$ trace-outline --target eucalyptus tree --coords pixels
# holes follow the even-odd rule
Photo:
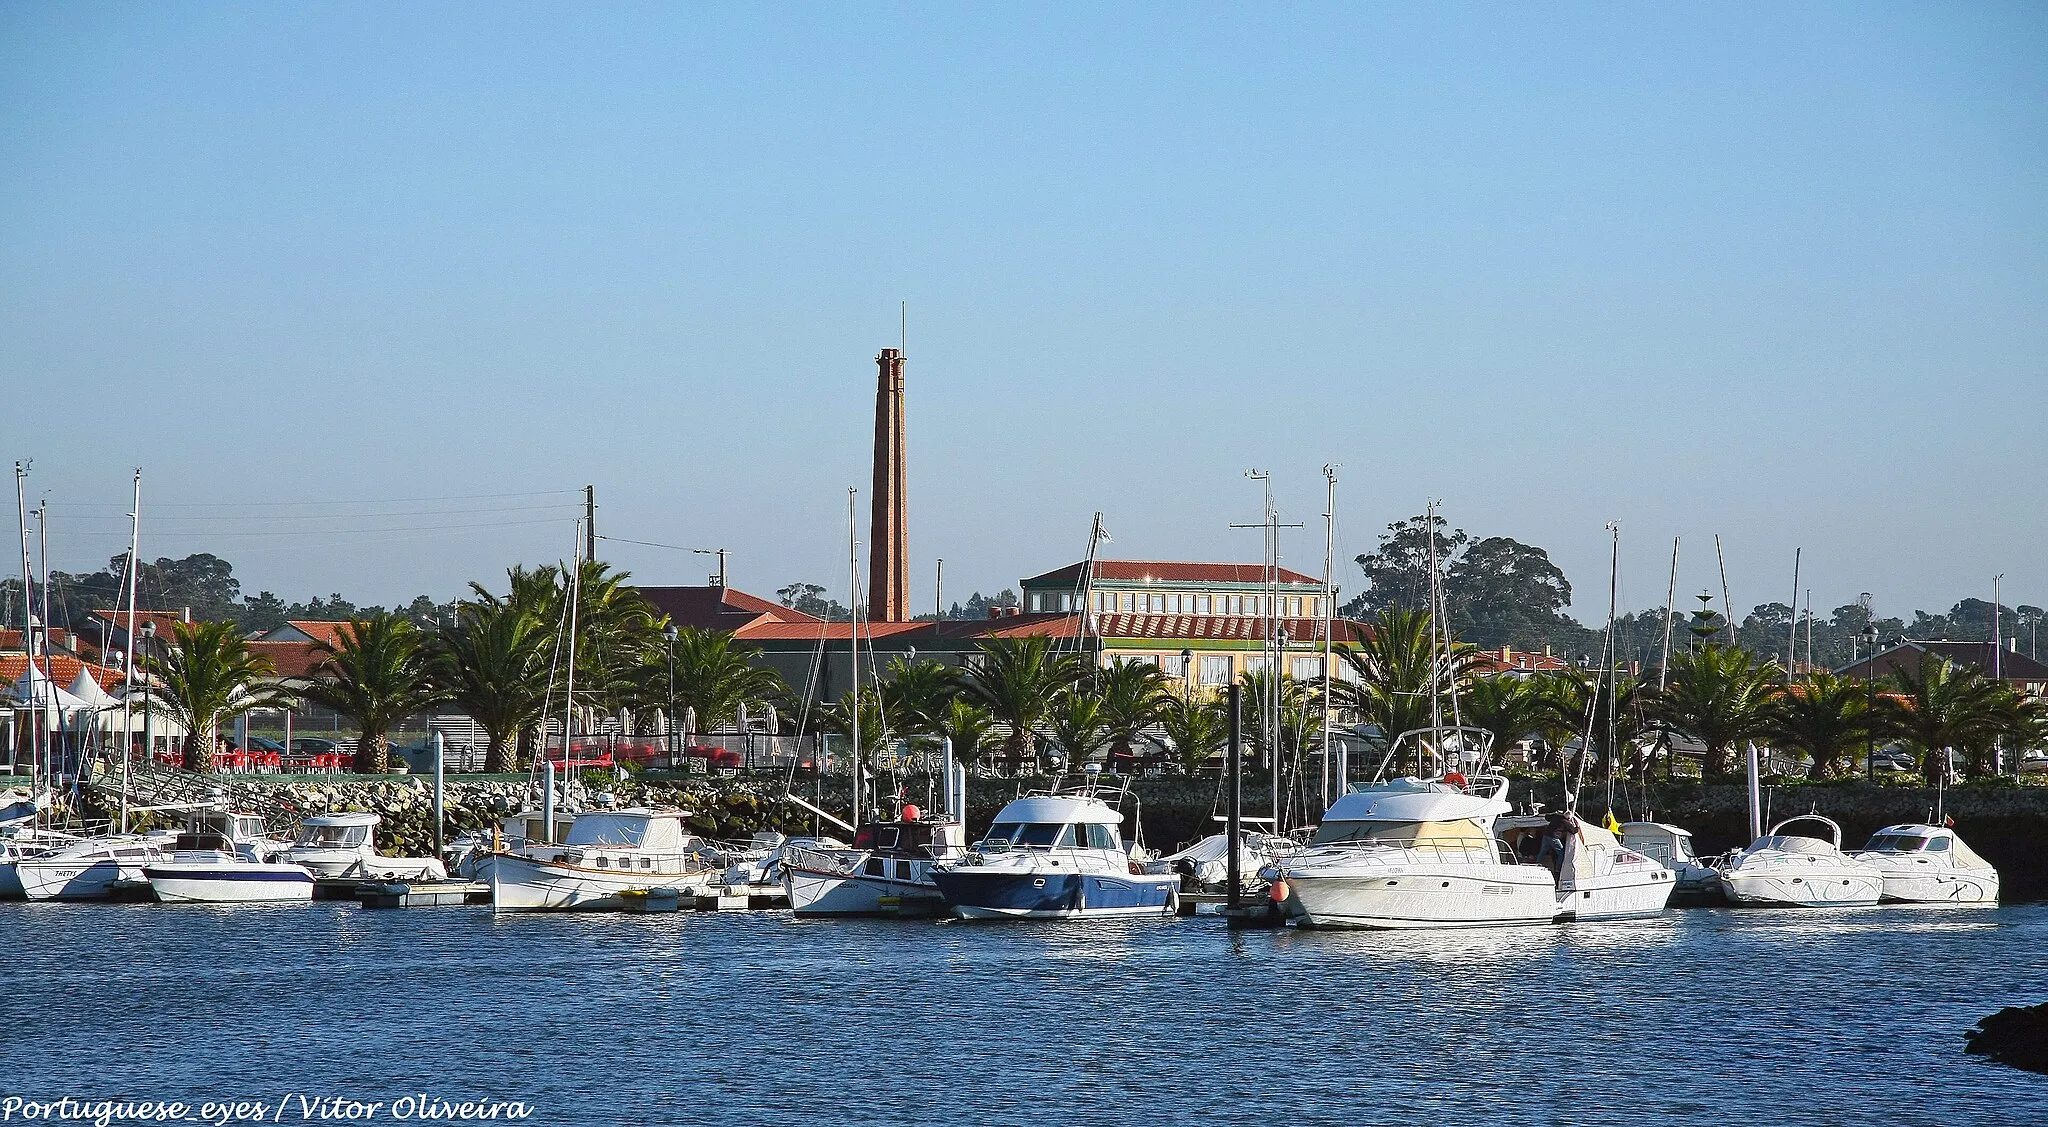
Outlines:
[[[1929,785],[1935,785],[1954,750],[1990,746],[2010,728],[2006,700],[2011,691],[1999,681],[1928,653],[1916,669],[1902,668],[1892,675],[1890,688],[1880,698],[1878,723],[1883,731],[1907,741],[1922,752],[1924,773]]]
[[[1798,678],[1789,690],[1775,697],[1766,715],[1766,734],[1778,746],[1798,751],[1809,757],[1808,777],[1821,780],[1835,774],[1855,750],[1866,745],[1873,732],[1869,690],[1861,681],[1846,679],[1821,669]]]
[[[967,698],[986,707],[1006,730],[1005,754],[1013,771],[1036,754],[1036,731],[1046,722],[1055,697],[1089,672],[1081,655],[1055,651],[1044,636],[997,637],[980,642],[977,658],[968,668],[962,685]]]
[[[142,664],[150,676],[146,692],[185,732],[181,752],[182,767],[194,771],[211,771],[221,722],[251,711],[288,705],[293,694],[272,681],[275,671],[268,659],[253,653],[236,625],[230,622],[173,623],[170,645],[159,655],[145,657]]]
[[[1732,751],[1739,743],[1767,736],[1770,711],[1782,687],[1782,673],[1774,661],[1762,660],[1738,646],[1707,642],[1684,654],[1674,654],[1665,690],[1651,701],[1650,713],[1658,722],[1705,745],[1708,773],[1722,776],[1732,771]]]
[[[300,689],[301,695],[354,721],[359,731],[353,766],[357,774],[383,773],[389,766],[389,732],[405,719],[447,698],[432,676],[430,637],[406,618],[383,611],[370,616],[351,619],[337,630],[338,644],[316,642],[314,649],[323,658]]]
[[[453,620],[439,631],[431,658],[431,675],[450,700],[482,728],[488,740],[484,766],[486,773],[503,773],[524,767],[515,751],[519,735],[541,721],[548,693],[547,646],[552,637],[546,625],[526,610],[505,602],[459,604]]]

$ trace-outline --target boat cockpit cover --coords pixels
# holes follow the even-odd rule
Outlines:
[[[1761,838],[1752,846],[1750,851],[1776,850],[1780,852],[1827,856],[1839,852],[1832,843],[1818,839],[1795,835],[1773,835]]]
[[[571,827],[565,845],[640,847],[645,839],[650,821],[644,816],[599,813],[584,813],[576,817]]]

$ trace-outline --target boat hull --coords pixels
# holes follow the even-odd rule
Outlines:
[[[80,858],[75,860],[31,859],[16,862],[15,869],[27,900],[108,900],[113,885],[120,881],[142,881],[145,862],[138,860],[127,862],[111,858]]]
[[[508,854],[490,854],[480,859],[476,867],[477,879],[493,886],[493,906],[502,911],[618,910],[624,907],[619,894],[634,889],[672,889],[691,896],[708,887],[719,874],[709,869],[692,872],[670,873],[624,870],[601,870],[554,861],[544,861]]]
[[[1288,900],[1302,927],[1389,930],[1484,927],[1547,924],[1567,918],[1569,912],[1559,904],[1555,883],[1546,869],[1518,866],[1492,865],[1473,870],[1418,866],[1392,873],[1384,871],[1362,874],[1322,874],[1295,872],[1285,875]]]
[[[1983,873],[1967,870],[1933,868],[1922,871],[1885,871],[1882,880],[1881,902],[1927,904],[1995,904],[1999,898],[1999,879],[1995,872]]]
[[[785,869],[783,888],[795,915],[802,917],[861,917],[892,916],[901,914],[903,903],[921,900],[937,903],[942,900],[940,891],[932,883],[837,873],[789,865]]]
[[[1177,912],[1179,877],[1074,873],[992,872],[940,868],[932,876],[950,911],[964,919],[1047,919],[1153,917]]]
[[[1618,873],[1576,882],[1562,889],[1559,894],[1560,907],[1574,920],[1593,921],[1644,918],[1660,915],[1666,910],[1676,890],[1677,882],[1669,869],[1655,871]]]
[[[443,863],[436,859],[374,856],[368,856],[352,850],[294,850],[286,851],[281,860],[307,868],[318,879],[438,880],[447,879],[447,871]]]
[[[1739,869],[1722,873],[1722,890],[1731,904],[1749,907],[1859,907],[1876,905],[1881,900],[1883,881],[1881,874],[1867,867],[1815,867],[1796,872],[1743,872]]]
[[[21,900],[26,899],[25,889],[21,882],[17,868],[17,862],[10,861],[0,865],[0,900]]]
[[[167,862],[144,866],[144,873],[157,900],[168,903],[266,903],[311,902],[315,880],[309,871],[297,865],[261,864],[224,864]]]

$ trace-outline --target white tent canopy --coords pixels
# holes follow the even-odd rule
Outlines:
[[[24,709],[40,707],[61,712],[83,711],[92,708],[90,704],[57,685],[32,661],[24,673],[12,686],[11,695],[16,706]]]
[[[117,704],[115,698],[106,691],[87,669],[81,667],[68,690],[69,694],[84,702],[87,707],[100,708]]]

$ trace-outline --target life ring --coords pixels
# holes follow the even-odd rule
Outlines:
[[[1468,780],[1460,771],[1452,770],[1444,775],[1444,781],[1448,784],[1456,786],[1462,789],[1467,786]]]

